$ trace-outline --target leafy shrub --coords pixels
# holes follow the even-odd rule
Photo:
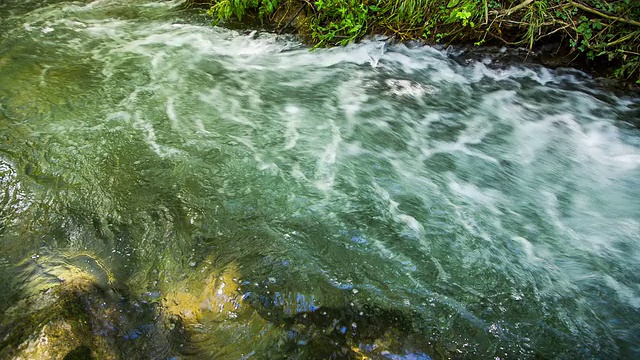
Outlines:
[[[560,42],[565,55],[584,59],[588,62],[601,61],[613,62],[611,76],[640,81],[640,1],[634,0],[294,0],[208,0],[208,13],[216,22],[236,18],[241,20],[250,14],[264,21],[272,21],[275,14],[280,13],[280,19],[287,19],[285,26],[298,16],[308,19],[304,23],[310,41],[316,46],[345,45],[373,33],[394,35],[398,40],[422,39],[433,42],[472,42],[479,45],[489,41],[516,46],[526,45],[530,49],[553,39]],[[200,4],[202,0],[192,0]]]

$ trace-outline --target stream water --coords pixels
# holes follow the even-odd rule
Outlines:
[[[579,72],[515,64],[495,66],[489,58],[465,61],[429,47],[406,47],[372,40],[342,48],[310,50],[291,37],[213,27],[195,11],[185,10],[180,2],[99,0],[92,2],[4,0],[0,10],[0,358],[28,358],[47,350],[50,358],[106,357],[127,359],[232,358],[370,358],[395,359],[479,358],[640,358],[640,131],[630,123],[637,122],[639,99],[613,94]],[[51,328],[77,336],[55,348]]]

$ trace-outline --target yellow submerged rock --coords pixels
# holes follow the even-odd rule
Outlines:
[[[92,359],[114,359],[118,358],[104,337],[96,335],[92,320],[97,317],[111,317],[116,315],[108,308],[104,308],[98,314],[87,311],[87,303],[104,297],[104,290],[97,285],[106,272],[103,268],[94,274],[80,266],[73,265],[78,259],[85,258],[93,266],[100,263],[91,254],[77,254],[68,258],[64,256],[34,258],[23,264],[26,297],[5,312],[3,326],[9,327],[8,336],[3,340],[8,346],[0,352],[0,357],[9,357],[15,359],[68,359],[68,355],[76,353],[82,357]]]
[[[239,290],[238,278],[239,280],[238,267],[233,263],[218,271],[215,271],[204,279],[201,283],[193,280],[187,280],[182,284],[178,285],[176,290],[171,291],[163,298],[163,305],[167,313],[178,315],[187,323],[193,323],[198,322],[206,318],[220,320],[236,318],[241,310],[242,296]]]
[[[237,265],[232,263],[220,269],[211,270],[209,262],[197,272],[207,275],[190,277],[182,283],[174,290],[168,292],[163,300],[163,313],[167,316],[179,317],[182,321],[189,336],[191,343],[198,345],[190,350],[202,357],[229,358],[239,358],[254,353],[268,353],[268,349],[273,348],[284,335],[282,328],[266,320],[251,306],[243,300],[240,284],[240,273]]]

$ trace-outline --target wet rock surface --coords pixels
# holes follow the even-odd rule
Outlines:
[[[411,354],[418,359],[429,359],[423,349],[432,347],[419,341],[424,338],[424,330],[415,325],[419,315],[375,307],[346,304],[342,307],[311,307],[311,311],[293,310],[287,305],[277,305],[273,300],[270,307],[250,299],[251,295],[242,291],[240,269],[232,263],[213,271],[209,261],[199,270],[205,280],[189,279],[162,295],[153,298],[131,295],[131,290],[115,289],[108,281],[108,271],[103,268],[78,267],[72,263],[100,264],[99,260],[92,255],[84,253],[63,257],[31,259],[24,264],[25,287],[30,295],[6,311],[0,319],[0,357],[10,359],[165,359],[173,357],[188,357],[240,358],[257,354],[295,358],[341,358],[345,359],[386,358],[396,353]]]

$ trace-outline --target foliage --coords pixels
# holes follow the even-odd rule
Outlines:
[[[210,6],[206,13],[217,21],[220,20],[227,20],[234,16],[238,18],[238,20],[242,20],[242,17],[250,11],[255,11],[257,8],[261,18],[266,15],[272,14],[280,4],[280,0],[222,0],[218,1],[211,1]]]
[[[363,36],[367,30],[367,21],[369,17],[369,11],[375,12],[378,8],[372,5],[367,7],[363,1],[353,0],[316,0],[315,5],[318,15],[311,24],[312,36],[317,42],[317,47],[329,43],[336,43],[342,45],[352,42]]]
[[[375,33],[392,35],[399,41],[421,39],[433,42],[471,42],[479,45],[488,42],[495,42],[516,46],[524,45],[531,49],[546,42],[559,42],[563,55],[593,63],[608,61],[614,64],[611,75],[623,78],[640,80],[640,1],[632,0],[208,0],[208,14],[217,21],[254,16],[263,21],[282,23],[284,18],[288,25],[297,17],[307,19],[299,22],[307,29],[297,28],[298,32],[307,34],[310,41],[316,46],[344,45],[359,40],[365,35]]]

